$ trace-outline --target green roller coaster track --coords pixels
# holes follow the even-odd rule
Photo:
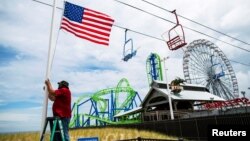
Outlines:
[[[140,122],[139,120],[122,120],[116,121],[113,116],[123,111],[131,110],[131,109],[136,107],[137,105],[135,98],[137,96],[139,100],[138,102],[142,102],[139,96],[135,90],[131,87],[127,79],[123,78],[118,82],[117,86],[113,88],[109,88],[98,91],[92,95],[91,96],[85,95],[82,96],[78,98],[78,99],[74,104],[72,111],[72,116],[73,116],[70,123],[70,127],[88,126],[98,126],[98,121],[99,123],[112,124],[124,124]],[[89,113],[79,113],[79,110],[78,110],[80,106],[86,103],[86,102],[90,102],[92,103],[92,107],[90,107],[90,109]],[[95,121],[96,121],[96,124],[92,125],[91,125],[90,120]],[[82,120],[83,118],[87,120]],[[109,99],[106,98],[108,97]],[[89,124],[84,124],[87,123]]]

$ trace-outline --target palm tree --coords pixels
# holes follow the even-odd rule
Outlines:
[[[171,81],[171,89],[173,93],[179,93],[182,89],[180,86],[181,83],[185,82],[185,80],[178,77],[176,78],[175,79]]]

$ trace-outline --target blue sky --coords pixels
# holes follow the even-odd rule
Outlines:
[[[40,4],[31,0],[2,0],[0,3],[0,75],[0,132],[33,131],[39,131],[41,124],[41,117],[44,94],[43,90],[49,41],[49,36],[52,8],[45,5]],[[168,50],[166,44],[163,42],[131,32],[128,32],[129,37],[133,38],[135,48],[140,47],[135,57],[127,62],[122,61],[124,38],[124,30],[113,26],[110,38],[110,43],[109,47],[100,46],[96,44],[75,37],[64,31],[59,31],[56,49],[50,77],[53,86],[56,87],[57,82],[64,79],[69,81],[73,96],[73,102],[81,95],[92,93],[105,88],[117,86],[116,85],[121,78],[127,78],[134,89],[138,91],[142,98],[147,94],[148,88],[146,69],[146,58],[152,52],[159,54],[162,58],[166,56],[170,57],[167,63],[169,80],[174,79],[176,76],[183,77],[182,66],[182,62],[183,50],[178,50],[173,52]],[[167,9],[176,9],[179,14],[194,20],[249,43],[250,43],[250,19],[249,0],[191,0],[187,1],[179,0],[148,0]],[[115,24],[121,26],[161,38],[161,34],[173,26],[172,24],[166,22],[136,10],[120,4],[112,0],[106,0],[104,4],[102,0],[70,0],[70,2],[102,12],[107,14],[115,19]],[[218,41],[184,29],[185,30],[187,42],[189,43],[197,39],[206,39],[216,43],[229,59],[249,64],[249,53],[238,49]],[[250,84],[250,74],[249,67],[239,64],[231,62],[237,77],[240,91],[246,91],[247,96],[250,97]],[[179,19],[182,24],[243,48],[250,49],[250,46],[221,35],[192,23],[183,19]],[[148,5],[139,0],[123,0],[125,2],[156,14],[174,22],[174,16],[166,12]],[[62,14],[62,10],[56,10],[56,29],[59,29],[60,19]],[[58,7],[63,7],[63,0],[58,0]],[[51,101],[49,103],[48,115],[51,115]],[[46,3],[52,3],[52,0],[40,0]],[[54,31],[57,35],[58,30]]]

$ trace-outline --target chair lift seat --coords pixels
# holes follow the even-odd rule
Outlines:
[[[168,33],[169,41],[168,39],[167,44],[170,50],[176,50],[186,45],[187,43],[185,41],[185,36],[183,28],[181,24],[179,24],[178,15],[177,17],[176,10],[174,10],[171,12],[175,15],[176,19],[176,25],[169,30]],[[174,29],[180,29],[181,31],[182,36],[179,36],[177,32],[177,35],[173,38],[171,37],[171,33],[174,31],[176,30]]]
[[[167,44],[170,50],[176,50],[186,45],[187,43],[183,40],[181,39],[179,35],[177,35],[177,36],[168,41],[167,40]]]

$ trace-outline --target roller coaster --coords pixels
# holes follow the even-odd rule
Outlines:
[[[90,96],[86,95],[79,97],[77,101],[73,104],[72,111],[72,117],[69,125],[71,129],[72,128],[77,127],[99,126],[103,126],[109,124],[122,124],[135,123],[140,122],[139,120],[135,120],[135,118],[132,119],[134,120],[120,120],[118,121],[114,116],[121,112],[124,112],[132,109],[139,106],[139,105],[142,101],[140,97],[136,91],[131,87],[127,79],[123,78],[118,82],[117,86],[113,88],[109,88],[98,91]]]
[[[157,80],[162,81],[163,79],[162,71],[161,60],[159,55],[155,53],[151,53],[148,57],[146,61],[146,69],[148,80],[149,85],[151,84],[152,80]]]

